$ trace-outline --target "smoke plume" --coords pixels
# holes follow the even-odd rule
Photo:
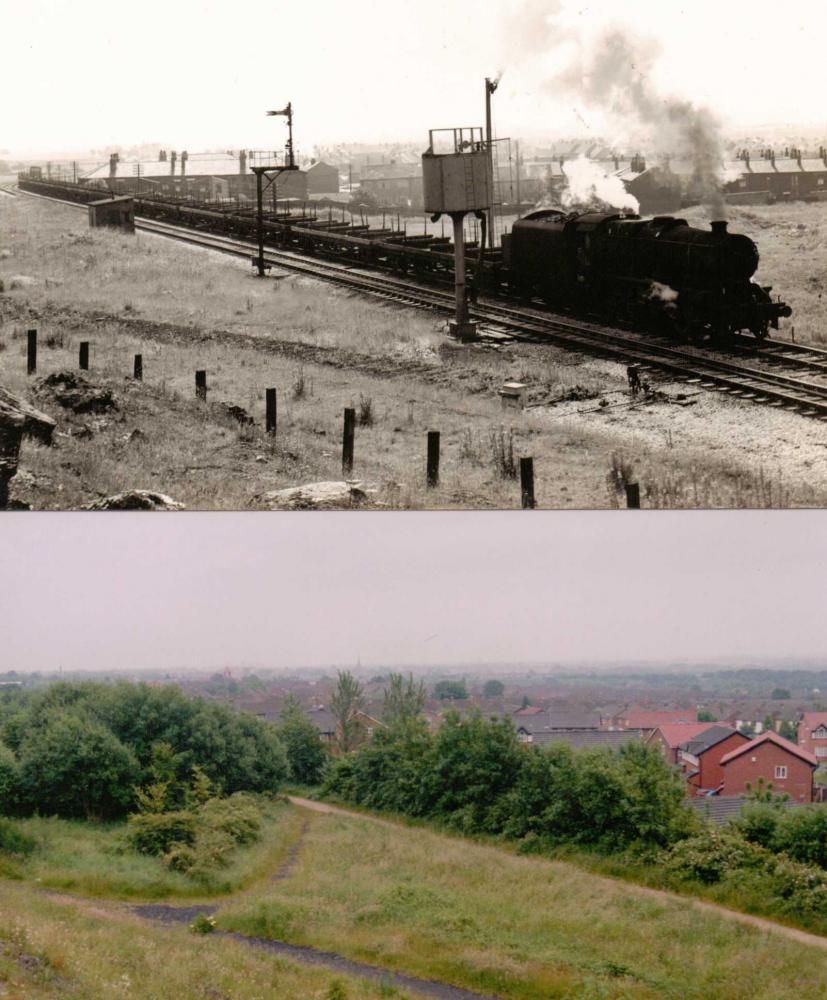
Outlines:
[[[691,162],[692,171],[689,185],[693,193],[708,205],[715,218],[724,218],[724,201],[721,188],[725,179],[724,150],[719,122],[708,108],[696,106],[689,100],[662,94],[652,79],[652,70],[659,54],[659,45],[652,39],[634,38],[624,28],[611,28],[595,38],[587,36],[560,17],[559,1],[528,0],[517,16],[519,27],[508,32],[513,37],[518,36],[528,41],[528,54],[542,55],[544,63],[558,64],[567,59],[564,69],[553,69],[546,77],[544,90],[559,98],[562,92],[571,95],[588,108],[608,113],[616,124],[623,141],[629,142],[642,132],[648,153],[663,163],[672,158]]]
[[[608,208],[622,209],[637,213],[639,206],[638,200],[627,191],[622,181],[617,176],[607,174],[598,164],[581,154],[577,159],[565,162],[563,169],[566,177],[566,184],[561,194],[561,202],[564,208],[579,211],[604,211]]]

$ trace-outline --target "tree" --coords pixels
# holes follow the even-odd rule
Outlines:
[[[503,695],[505,688],[503,682],[493,679],[486,682],[483,688],[483,695],[487,698],[497,698]]]
[[[0,816],[11,812],[16,799],[19,780],[19,768],[13,752],[0,741]]]
[[[463,700],[468,698],[468,694],[466,689],[464,680],[458,681],[451,681],[445,680],[437,683],[434,688],[433,693],[434,697],[440,700]]]
[[[709,710],[702,710],[698,712],[698,721],[702,723],[710,723],[718,721],[717,717]]]
[[[779,734],[780,736],[793,742],[797,742],[797,725],[795,722],[788,720],[783,720],[780,725],[779,730]]]
[[[313,785],[320,783],[328,757],[327,752],[321,741],[320,733],[307,716],[298,699],[291,695],[288,699],[281,715],[282,722],[279,727],[279,735],[285,747],[292,780],[302,784]]]
[[[771,695],[771,699],[776,700],[785,700],[790,699],[791,695],[790,690],[778,687],[772,691]]]
[[[353,750],[362,739],[363,728],[359,715],[364,706],[364,692],[358,680],[348,671],[339,671],[337,686],[330,700],[330,710],[337,724],[336,740],[340,750],[344,753]]]
[[[383,721],[390,726],[398,724],[403,724],[420,716],[425,706],[427,695],[426,689],[423,681],[414,682],[413,676],[409,673],[407,680],[401,674],[391,673],[388,678],[388,686],[384,691],[384,702]]]
[[[65,709],[53,709],[44,726],[37,729],[24,739],[20,752],[20,785],[21,797],[29,808],[47,814],[92,819],[110,819],[123,815],[132,804],[134,796],[133,789],[140,776],[140,769],[134,754],[123,745],[111,731],[93,718],[72,713]]]
[[[767,714],[762,724],[762,731],[765,732],[770,731],[775,732],[775,720],[771,714]]]

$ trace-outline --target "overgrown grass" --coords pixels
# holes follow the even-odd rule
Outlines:
[[[326,1000],[334,980],[340,981],[347,1000],[374,1000],[399,994],[384,987],[258,952],[232,940],[191,934],[183,927],[156,927],[114,909],[110,912],[55,902],[26,887],[0,882],[0,995],[12,1000],[111,1000],[122,997],[137,1000],[258,1000],[269,996],[287,1000]]]
[[[40,401],[60,422],[56,448],[46,449],[26,441],[12,495],[41,509],[73,508],[129,487],[165,492],[191,509],[259,507],[255,498],[269,491],[341,476],[342,409],[363,399],[370,404],[357,429],[354,476],[376,488],[375,505],[389,507],[520,507],[520,490],[510,474],[520,456],[533,456],[538,507],[615,507],[619,498],[606,484],[611,454],[624,453],[640,474],[643,507],[817,506],[827,504],[819,425],[797,417],[702,393],[691,408],[650,401],[630,408],[624,368],[607,362],[582,359],[551,347],[511,345],[495,349],[446,343],[440,318],[412,310],[392,308],[302,278],[254,279],[246,263],[139,234],[136,238],[88,228],[83,211],[22,197],[0,200],[0,248],[12,254],[0,261],[0,276],[32,275],[37,284],[0,295],[0,336],[4,387],[28,396],[32,380],[26,377],[25,336],[30,307],[39,311],[39,375],[76,366],[79,340],[91,341],[91,377],[114,389],[120,410],[99,420],[72,418]],[[245,430],[194,399],[194,370],[208,371],[209,400],[242,405],[258,424]],[[503,413],[496,392],[503,380],[526,381],[534,398],[550,401],[548,407]],[[425,475],[425,434],[434,429],[441,431],[440,486],[429,491]],[[278,389],[278,435],[274,442],[263,433],[265,388]],[[130,380],[134,353],[144,356],[144,383]]]
[[[200,878],[166,868],[161,858],[138,853],[127,842],[127,823],[102,825],[40,817],[12,821],[17,829],[36,843],[31,855],[5,862],[6,873],[51,888],[104,898],[128,898],[132,899],[209,898],[238,891],[269,875],[286,856],[298,833],[300,819],[294,810],[281,803],[262,804],[263,820],[260,839],[254,844],[234,850],[226,867]]]
[[[745,998],[753,994],[755,981],[774,1000],[827,996],[827,954],[695,909],[687,902],[644,898],[622,884],[612,884],[571,864],[515,854],[419,828],[380,824],[367,819],[327,815],[315,817],[292,877],[275,887],[253,892],[242,902],[229,905],[218,918],[221,927],[327,948],[358,959],[518,1000],[561,998]]]

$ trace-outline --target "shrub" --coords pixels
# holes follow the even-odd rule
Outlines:
[[[785,810],[779,817],[771,844],[774,849],[785,853],[795,860],[801,862],[827,868],[827,810],[822,806],[815,806]]]
[[[360,426],[372,426],[374,422],[373,405],[372,398],[360,394],[358,421]]]
[[[778,806],[763,802],[751,802],[743,807],[739,815],[730,821],[729,826],[740,834],[748,841],[766,848],[771,848],[782,816]]]
[[[827,913],[827,873],[813,867],[780,856],[768,867],[769,875],[763,888],[782,900],[782,909],[793,915],[821,915]]]
[[[160,856],[168,853],[174,845],[192,845],[196,837],[196,818],[193,813],[185,811],[163,813],[143,813],[129,816],[128,840],[132,847],[141,853]]]
[[[261,822],[261,814],[253,799],[242,793],[236,793],[227,799],[211,799],[202,806],[199,817],[207,831],[224,834],[235,844],[244,845],[256,841],[259,837]]]
[[[715,884],[734,874],[744,870],[751,871],[765,869],[772,858],[771,852],[755,844],[751,844],[738,834],[731,831],[714,829],[710,827],[698,835],[679,842],[664,854],[664,868],[666,873],[683,880],[696,880],[706,884]]]
[[[0,854],[6,854],[16,856],[24,856],[32,853],[36,845],[35,840],[18,829],[14,823],[0,816]]]
[[[190,871],[196,863],[197,857],[195,849],[188,844],[182,843],[174,843],[163,857],[164,864],[170,869],[178,872],[186,873]]]
[[[202,913],[198,913],[190,925],[190,929],[193,933],[202,934],[212,933],[216,927],[216,921],[214,916]]]

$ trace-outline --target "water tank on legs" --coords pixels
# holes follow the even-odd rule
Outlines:
[[[481,126],[433,130],[429,131],[429,148],[422,156],[422,168],[425,211],[430,214],[482,211],[491,205],[493,182],[490,152],[485,142]]]

